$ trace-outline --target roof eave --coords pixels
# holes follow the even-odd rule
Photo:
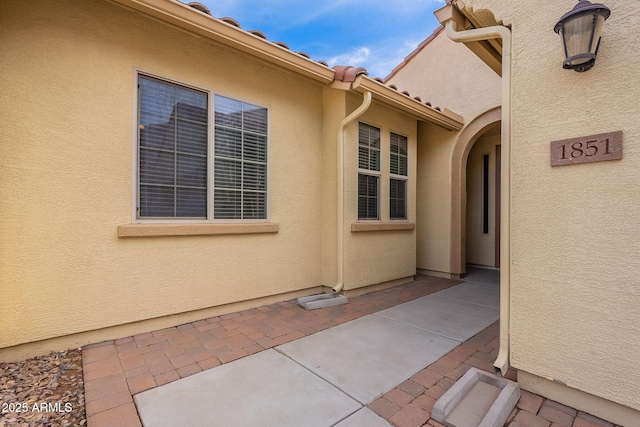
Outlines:
[[[500,76],[502,75],[502,48],[498,41],[494,40],[483,40],[481,41],[464,42],[464,45],[495,72]],[[467,11],[461,10],[457,5],[459,1],[455,4],[448,4],[434,13],[442,26],[448,20],[453,19],[457,24],[459,30],[464,29],[481,28],[476,20],[472,20],[473,16]]]
[[[436,124],[449,130],[460,131],[464,125],[464,121],[463,117],[449,110],[439,111],[413,99],[404,94],[392,89],[385,85],[364,75],[359,75],[352,84],[352,89],[360,93],[371,92],[374,98],[391,106],[414,116],[420,120]]]
[[[331,83],[334,78],[334,70],[298,54],[206,14],[176,0],[107,0],[140,12],[159,20],[241,51],[245,52],[274,64],[324,83]]]

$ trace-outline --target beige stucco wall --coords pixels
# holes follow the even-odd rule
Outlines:
[[[422,121],[419,125],[418,168],[417,185],[418,189],[417,200],[417,268],[438,274],[451,272],[450,253],[452,243],[450,230],[451,226],[451,175],[450,156],[458,133],[445,130]]]
[[[0,347],[110,326],[321,285],[322,163],[322,87],[313,82],[148,19],[102,0],[50,2],[3,1],[0,7],[0,99],[0,115],[3,119],[0,147],[0,258],[1,262],[0,285]],[[134,76],[137,69],[269,108],[269,220],[280,225],[276,234],[118,239],[116,226],[132,222],[134,96]]]
[[[637,175],[640,168],[640,124],[638,120],[640,91],[637,81],[637,71],[640,61],[636,30],[640,24],[637,3],[620,0],[610,0],[604,3],[613,11],[605,25],[597,63],[592,70],[582,74],[562,69],[563,54],[560,39],[552,30],[557,19],[572,7],[572,3],[549,1],[535,3],[500,0],[465,0],[476,12],[487,8],[501,21],[511,26],[513,34],[513,103],[511,249],[511,363],[518,368],[640,411],[638,352],[640,348],[638,275],[640,271],[640,222],[637,215],[640,198]],[[550,141],[613,131],[624,130],[623,160],[557,167],[549,167]]]
[[[435,106],[452,110],[463,116],[466,130],[472,125],[473,131],[452,132],[424,123],[420,124],[418,154],[417,235],[417,268],[430,274],[461,275],[465,270],[465,214],[466,190],[465,185],[467,152],[484,130],[477,126],[477,119],[501,104],[501,78],[465,47],[450,40],[443,31],[436,35],[402,65],[388,78],[387,83],[396,85],[399,90],[406,90]]]
[[[484,112],[501,104],[501,81],[500,76],[486,66],[476,55],[463,45],[451,41],[443,30],[438,34],[425,46],[418,53],[412,57],[388,79],[387,83],[396,85],[399,90],[408,90],[412,96],[419,96],[424,102],[429,101],[435,107],[447,108],[465,117],[465,124]]]
[[[500,135],[495,135],[480,137],[470,150],[467,163],[466,185],[467,189],[466,228],[466,263],[471,264],[494,267],[496,266],[496,208],[496,146],[500,145]],[[483,159],[484,155],[489,155],[488,210],[488,233],[483,233],[484,177],[484,166]]]
[[[362,96],[329,87],[102,0],[45,2],[11,0],[0,3],[0,134],[0,306],[0,360],[116,337],[196,319],[200,312],[204,317],[237,308],[321,291],[321,286],[335,286],[337,267],[337,133],[339,122],[361,102]],[[135,183],[136,75],[138,71],[269,108],[269,222],[279,226],[276,233],[190,236],[134,237],[118,238],[118,226],[132,224]],[[350,224],[356,221],[357,123],[347,128],[345,262],[356,267],[347,270],[346,290],[412,277],[415,272],[415,231],[371,232],[351,233]],[[416,119],[375,102],[365,120],[382,128],[388,177],[388,131],[394,131],[410,137],[409,222],[415,222]],[[388,217],[388,183],[382,180],[382,213]]]
[[[380,187],[380,221],[361,221],[359,222],[396,223],[400,222],[415,223],[416,213],[415,201],[416,187],[416,175],[417,119],[384,106],[375,100],[369,109],[358,119],[347,126],[345,142],[345,217],[344,235],[345,247],[345,289],[349,290],[375,283],[380,283],[416,275],[416,243],[415,230],[352,232],[351,225],[357,221],[358,135],[358,121],[380,128],[381,134],[381,164]],[[408,137],[408,182],[407,221],[389,220],[389,169],[390,131]],[[362,96],[352,95],[347,98],[348,111],[354,111],[362,102]]]

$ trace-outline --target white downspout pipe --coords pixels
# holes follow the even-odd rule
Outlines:
[[[509,359],[510,343],[509,339],[510,327],[510,230],[511,196],[510,192],[511,138],[511,33],[509,29],[503,26],[497,26],[461,31],[457,31],[457,23],[451,18],[445,25],[447,35],[452,40],[458,42],[469,42],[500,38],[502,42],[502,101],[501,134],[501,196],[504,202],[501,203],[500,246],[500,266],[501,270],[500,279],[500,344],[499,353],[493,367],[504,375],[509,367]]]
[[[338,133],[338,198],[337,202],[338,207],[337,242],[338,242],[337,265],[338,269],[337,274],[337,285],[331,289],[335,292],[339,292],[343,290],[344,286],[344,268],[345,266],[344,253],[344,165],[345,128],[348,124],[358,118],[371,106],[372,96],[371,91],[367,91],[364,95],[363,103],[349,115],[340,122]]]

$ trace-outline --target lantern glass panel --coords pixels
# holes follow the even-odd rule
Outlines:
[[[564,23],[563,30],[563,35],[566,46],[567,54],[567,58],[571,58],[577,55],[595,52],[597,41],[592,45],[591,40],[593,28],[593,23],[594,19],[592,14],[586,14],[571,19]],[[572,65],[582,64],[590,59],[582,57],[571,61]]]

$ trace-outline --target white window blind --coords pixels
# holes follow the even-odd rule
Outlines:
[[[207,218],[207,196],[208,94],[144,76],[139,76],[139,172],[139,197],[138,216],[142,218]]]
[[[359,168],[362,169],[376,171],[380,171],[380,129],[363,123],[359,123]]]
[[[267,109],[221,96],[215,96],[215,105],[214,217],[218,219],[265,219],[267,212],[266,204],[267,198]]]
[[[390,173],[392,174],[406,176],[408,175],[408,166],[407,143],[407,137],[392,133],[391,132],[390,139]]]
[[[390,133],[390,173],[392,176],[389,182],[389,215],[390,219],[401,220],[407,219],[407,186],[408,166],[408,151],[407,153],[408,142],[407,137],[394,133]]]
[[[407,181],[405,180],[390,179],[389,198],[389,213],[390,219],[407,219],[406,207]]]
[[[359,166],[358,183],[358,219],[379,219],[379,203],[380,161],[380,129],[363,123],[359,123],[358,162]]]

